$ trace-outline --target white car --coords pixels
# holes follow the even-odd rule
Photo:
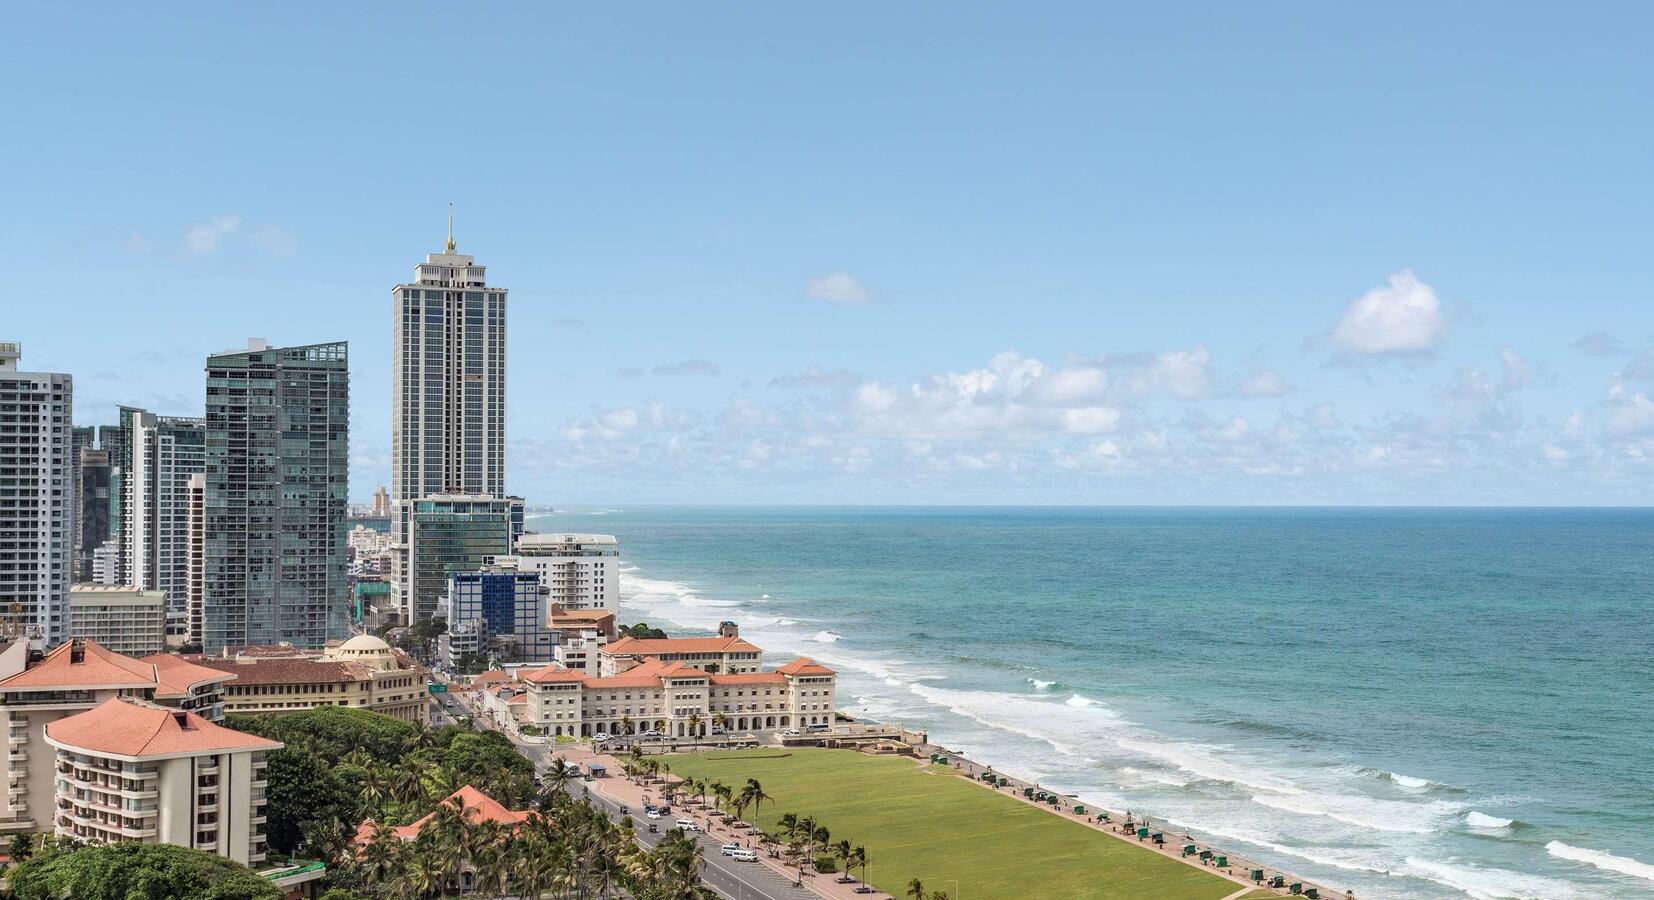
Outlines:
[[[674,826],[686,832],[696,833],[701,831],[700,827],[691,819],[683,818],[685,819],[677,819]]]
[[[759,858],[753,850],[743,848],[732,851],[727,854],[733,861],[750,862],[756,862]]]
[[[664,737],[663,733],[657,730],[648,730],[639,734],[638,737],[644,739],[659,739]]]
[[[720,849],[721,855],[729,856],[744,849],[741,845],[733,843],[723,844]]]
[[[600,743],[610,741],[610,735],[604,732],[599,732],[593,735],[593,741]]]
[[[663,817],[658,809],[650,809],[645,812],[646,818],[658,820]]]

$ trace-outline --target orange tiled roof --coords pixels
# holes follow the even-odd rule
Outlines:
[[[786,677],[779,672],[766,672],[727,674],[715,674],[710,676],[711,684],[715,686],[722,685],[785,683]]]
[[[537,683],[566,682],[583,682],[588,677],[580,673],[553,665],[548,665],[542,668],[520,672],[518,680]]]
[[[781,667],[776,671],[788,675],[830,675],[835,674],[833,670],[804,657],[800,657]]]
[[[657,674],[661,677],[666,678],[697,677],[708,677],[708,673],[704,671],[685,664],[681,662],[674,662],[662,667]]]
[[[191,712],[169,709],[125,698],[112,698],[90,710],[49,723],[44,728],[50,742],[83,751],[133,758],[160,757],[182,754],[275,749],[281,747],[282,743],[219,726]]]
[[[59,645],[37,664],[0,683],[0,692],[15,691],[103,688],[134,688],[159,685],[155,665],[116,653],[91,640],[76,639]],[[77,662],[75,650],[77,643],[81,649]]]
[[[373,672],[368,666],[353,662],[298,658],[275,658],[261,657],[236,660],[210,659],[203,661],[208,667],[237,674],[237,684],[300,684],[361,682],[371,680]]]
[[[642,639],[623,637],[600,648],[600,652],[616,655],[656,655],[672,653],[696,653],[759,652],[759,648],[739,637],[721,637]]]
[[[461,805],[463,815],[467,821],[474,823],[486,820],[514,826],[526,820],[532,813],[512,811],[482,792],[469,785],[465,785],[446,798],[442,803],[449,803],[457,799]],[[433,811],[410,825],[394,828],[398,836],[407,841],[413,840],[427,823],[437,814]]]
[[[141,662],[150,663],[155,667],[159,681],[156,697],[186,697],[197,686],[212,682],[225,682],[238,679],[238,675],[210,667],[196,664],[174,654],[161,653],[141,658]]]
[[[660,678],[651,675],[635,676],[627,672],[617,676],[602,678],[586,678],[585,687],[592,689],[639,688],[662,687]]]
[[[479,686],[506,682],[511,680],[511,676],[502,670],[487,670],[473,677],[472,683]]]

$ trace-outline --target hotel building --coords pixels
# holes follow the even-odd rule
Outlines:
[[[69,593],[75,549],[77,506],[72,434],[73,386],[68,374],[20,372],[21,344],[0,341],[0,625],[8,639],[26,638],[37,646],[48,646],[62,639],[69,625]]]
[[[722,671],[714,673],[681,661],[668,661],[654,654],[638,658],[628,651],[613,662],[626,661],[626,669],[599,677],[554,665],[518,674],[527,694],[518,721],[540,727],[553,736],[590,736],[598,733],[623,734],[657,730],[669,737],[705,737],[720,723],[733,732],[807,727],[833,723],[837,676],[831,669],[802,657],[772,671],[760,670],[756,647],[732,635],[720,639],[684,638],[641,642],[669,657],[711,659]],[[726,642],[714,649],[706,641]],[[609,648],[631,640],[623,638]],[[749,665],[746,653],[755,653]]]
[[[206,365],[206,458],[204,564],[201,644],[209,654],[231,646],[285,642],[314,649],[344,634],[348,601],[344,527],[347,507],[349,398],[348,350],[344,342],[277,348],[253,338],[246,348],[208,357]]]
[[[595,677],[600,674],[600,650],[616,638],[615,616],[611,610],[591,610],[565,611],[555,605],[551,605],[547,624],[558,636],[553,653],[553,662],[562,667]]]
[[[604,677],[623,675],[631,668],[650,657],[665,662],[680,662],[711,674],[743,674],[759,672],[762,650],[739,637],[737,626],[732,621],[721,624],[719,637],[651,639],[620,638],[599,649],[599,674]]]
[[[55,834],[96,842],[132,841],[172,844],[218,854],[245,865],[260,862],[267,856],[265,754],[282,743],[226,728],[188,711],[167,709],[130,698],[111,698],[91,710],[45,725],[44,743],[54,749],[57,776]]]
[[[539,573],[485,566],[477,571],[452,573],[443,603],[443,616],[447,622],[447,632],[439,638],[440,659],[443,667],[452,668],[466,654],[494,655],[502,662],[516,662],[542,665],[553,661],[558,634],[549,628],[546,596]]]
[[[87,820],[99,820],[99,816],[72,815],[67,826],[53,808],[87,800],[72,785],[64,797],[54,736],[78,747],[82,731],[75,727],[66,732],[50,730],[54,724],[72,720],[111,700],[139,702],[159,707],[162,716],[179,710],[204,723],[220,715],[216,698],[235,676],[171,658],[162,663],[118,654],[92,641],[73,639],[60,645],[31,666],[26,656],[0,653],[0,706],[9,732],[6,760],[7,797],[0,805],[0,831],[42,831],[92,827]],[[112,771],[124,771],[128,762],[135,768],[129,774],[146,786],[130,788],[134,809],[121,811],[133,823],[120,825],[159,837],[158,802],[182,793],[188,810],[189,780],[173,781],[165,793],[156,782],[162,769],[139,771],[155,760],[147,749],[128,760],[99,751],[84,755],[123,762]],[[232,796],[237,806],[220,810],[231,816],[249,815],[249,793]],[[131,717],[108,720],[99,717],[96,732]],[[159,716],[149,716],[152,736],[165,725]],[[191,756],[212,755],[201,748],[183,747]],[[234,847],[218,851],[229,856]]]
[[[235,714],[290,713],[326,706],[340,706],[370,710],[421,725],[427,723],[429,700],[426,685],[426,671],[392,649],[382,638],[361,635],[317,652],[288,646],[246,647],[225,655],[196,660],[200,665],[235,675],[224,694],[225,710]]]
[[[619,566],[618,542],[614,535],[565,533],[561,534],[524,534],[516,540],[516,554],[491,560],[496,565],[539,573],[550,603],[570,610],[611,608],[618,592]]]

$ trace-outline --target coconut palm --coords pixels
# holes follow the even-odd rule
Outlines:
[[[865,847],[858,845],[852,851],[850,859],[847,862],[847,871],[850,863],[860,867],[862,871],[862,880],[865,884],[867,880],[867,869],[869,858]]]
[[[633,733],[633,720],[628,713],[622,716],[621,723],[623,733],[629,735]]]
[[[775,799],[764,792],[760,782],[749,777],[743,790],[744,795],[750,796],[754,809],[754,816],[755,820],[759,817],[762,803]]]
[[[914,900],[926,900],[927,895],[920,879],[914,878],[909,882],[906,894]]]
[[[697,734],[699,724],[703,721],[699,713],[692,713],[687,720],[691,737],[698,737],[702,735]]]
[[[846,874],[850,871],[853,846],[851,841],[846,838],[841,838],[832,848],[836,854]]]
[[[727,729],[729,722],[728,718],[723,712],[718,712],[712,718],[712,723],[714,727],[721,729]]]

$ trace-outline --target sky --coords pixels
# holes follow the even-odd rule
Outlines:
[[[441,245],[451,201],[458,245],[510,291],[508,489],[536,504],[1153,504],[1642,505],[1654,502],[1654,68],[1647,64],[1654,10],[1637,4],[1260,4],[627,4],[618,8],[485,4],[34,5],[11,10],[0,230],[11,263],[0,305],[0,338],[23,342],[25,370],[73,373],[78,424],[112,422],[116,403],[200,416],[206,355],[260,336],[278,345],[348,340],[352,371],[351,496],[364,501],[389,475],[391,289]]]

